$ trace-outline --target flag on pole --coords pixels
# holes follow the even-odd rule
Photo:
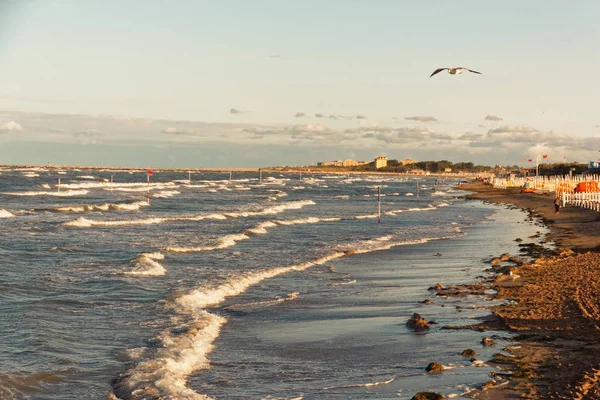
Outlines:
[[[148,169],[147,172],[148,175],[153,175],[153,171],[150,169]]]
[[[542,158],[546,158],[549,156],[546,154],[541,155],[544,157]]]
[[[532,159],[528,159],[528,162],[532,162]]]

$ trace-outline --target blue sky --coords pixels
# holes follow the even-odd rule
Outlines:
[[[527,164],[526,159],[549,153],[549,162],[597,160],[600,155],[600,116],[596,115],[600,97],[600,51],[600,29],[595,19],[600,13],[600,3],[593,1],[506,1],[500,2],[448,1],[145,1],[5,0],[0,3],[0,163],[34,163],[116,165],[191,167],[230,167],[309,164],[322,160],[353,158],[367,160],[383,154],[389,158],[446,159],[487,164]],[[453,76],[444,73],[428,78],[434,68],[465,66],[484,73]]]

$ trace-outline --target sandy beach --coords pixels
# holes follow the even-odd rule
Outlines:
[[[511,204],[528,211],[530,216],[548,227],[550,231],[546,238],[548,242],[554,242],[558,248],[555,254],[541,256],[531,264],[503,263],[505,272],[489,284],[498,291],[497,298],[507,300],[505,304],[492,308],[492,317],[477,327],[485,329],[504,329],[517,333],[514,345],[505,349],[515,357],[497,356],[494,361],[510,370],[506,375],[510,381],[501,387],[475,393],[472,397],[482,399],[600,399],[600,265],[600,213],[575,207],[562,208],[556,214],[553,205],[554,195],[520,193],[519,188],[497,189],[479,182],[463,186],[467,190],[474,192],[469,198],[490,202]],[[519,242],[527,238],[514,238]]]

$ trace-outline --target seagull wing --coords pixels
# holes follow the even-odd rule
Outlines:
[[[436,69],[430,76],[430,78],[435,75],[444,70],[446,70],[449,68],[438,68],[440,69]]]
[[[482,74],[482,73],[477,71],[466,68],[463,68],[469,71],[470,72],[478,74]]]

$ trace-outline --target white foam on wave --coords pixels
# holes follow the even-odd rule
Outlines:
[[[159,198],[169,198],[174,196],[178,194],[180,194],[180,192],[176,190],[172,190],[168,191],[163,191],[153,194],[152,193],[152,197]]]
[[[127,191],[127,189],[143,188],[145,189],[149,188],[156,189],[168,188],[176,185],[172,182],[153,182],[149,183],[145,182],[110,182],[105,179],[101,181],[89,182],[82,182],[62,184],[62,187],[70,189],[84,189],[105,188],[115,190]]]
[[[246,211],[234,212],[205,214],[196,216],[186,217],[151,218],[136,220],[97,221],[87,219],[88,225],[82,225],[80,221],[72,221],[63,224],[67,226],[87,227],[94,226],[110,226],[133,225],[142,225],[159,224],[165,222],[188,221],[198,221],[210,219],[215,220],[233,218],[244,218],[254,216],[271,215],[281,213],[287,210],[300,209],[306,206],[315,204],[311,199],[278,204],[277,206],[268,207],[258,211]]]
[[[367,383],[354,384],[339,386],[332,386],[322,388],[325,390],[334,389],[350,388],[361,387],[372,387],[381,385],[388,384],[394,381],[394,377],[384,381],[371,382]]]
[[[25,177],[30,177],[28,178],[37,177],[40,175],[34,172],[22,172],[22,175]]]
[[[338,217],[323,218],[311,217],[301,219],[265,221],[245,230],[239,234],[230,234],[218,239],[216,243],[212,245],[187,247],[179,246],[166,247],[165,251],[178,253],[201,252],[222,249],[233,246],[239,241],[249,239],[248,234],[263,235],[268,233],[267,229],[281,225],[285,226],[303,224],[313,224],[321,222],[333,222],[342,220]]]
[[[208,354],[213,350],[214,342],[219,335],[221,327],[227,320],[223,317],[209,313],[203,310],[197,310],[190,313],[180,314],[176,317],[174,322],[179,323],[174,330],[164,330],[157,338],[162,344],[156,350],[153,358],[140,362],[133,368],[120,377],[114,388],[116,395],[120,398],[155,398],[193,400],[208,400],[212,398],[196,392],[187,386],[187,377],[195,371],[210,368]],[[187,316],[191,319],[186,324],[182,320]]]
[[[136,397],[145,398],[160,398],[198,400],[210,399],[210,397],[196,392],[187,386],[187,377],[196,371],[210,368],[208,357],[214,346],[214,342],[219,335],[221,327],[227,320],[223,317],[209,313],[204,308],[221,302],[227,297],[242,293],[249,287],[269,278],[294,271],[300,271],[345,255],[337,252],[302,264],[283,267],[279,267],[243,274],[229,279],[226,283],[214,288],[199,288],[179,297],[172,303],[168,305],[177,314],[174,318],[175,326],[162,332],[157,338],[160,344],[156,349],[154,357],[140,363],[123,375],[114,388],[118,397],[127,397],[135,393]]]
[[[250,239],[247,235],[243,234],[231,234],[223,237],[218,240],[216,244],[212,245],[204,246],[191,247],[171,246],[164,249],[169,252],[179,253],[198,252],[211,251],[219,249],[222,249],[234,246],[238,241]]]
[[[243,303],[233,304],[224,308],[229,310],[234,309],[248,308],[260,306],[261,307],[274,305],[279,304],[283,302],[292,301],[297,299],[300,293],[296,291],[289,293],[284,297],[277,297],[273,299],[262,301]]]
[[[97,179],[93,176],[87,175],[83,175],[81,176],[76,176],[76,178],[83,179]]]
[[[97,226],[112,226],[135,225],[146,225],[159,224],[168,219],[166,218],[150,218],[138,220],[131,220],[103,221],[99,221],[95,220],[87,219],[83,217],[79,217],[73,221],[63,223],[64,226],[76,227],[83,228]]]
[[[0,209],[0,218],[7,218],[16,217],[12,213],[4,209]]]
[[[428,211],[432,211],[437,209],[437,207],[430,204],[426,207],[420,207],[422,208],[416,207],[406,209],[390,210],[387,211],[383,214],[394,216],[400,213],[409,212]]]
[[[136,202],[124,203],[116,203],[118,204],[105,203],[98,205],[76,205],[60,207],[53,209],[56,211],[66,213],[72,213],[93,212],[115,210],[132,211],[136,211],[141,208],[149,205],[147,201],[134,201]]]
[[[365,215],[359,215],[354,218],[356,219],[369,219],[378,218],[378,214],[367,214]]]
[[[64,191],[57,191],[53,192],[43,191],[38,191],[16,192],[4,192],[3,194],[7,195],[16,196],[45,196],[64,197],[68,197],[84,195],[88,193],[88,190],[68,190]]]
[[[251,228],[247,229],[248,232],[253,234],[260,235],[267,234],[267,228],[277,227],[277,224],[272,221],[264,221],[266,222],[262,222]]]
[[[161,276],[165,274],[166,270],[157,260],[161,260],[164,259],[164,255],[160,253],[154,252],[156,253],[143,253],[137,256],[133,263],[133,270],[124,273],[128,275],[147,276]]]
[[[332,222],[339,221],[343,218],[339,217],[330,217],[326,218],[310,217],[305,218],[290,220],[276,220],[275,222],[280,225],[290,225],[309,224],[313,224],[321,222]]]
[[[232,278],[227,282],[215,288],[202,288],[194,290],[187,294],[179,297],[175,301],[177,305],[186,309],[191,310],[213,306],[218,304],[228,297],[237,295],[242,293],[252,286],[264,280],[280,275],[295,271],[303,271],[313,266],[322,264],[337,258],[344,256],[343,252],[336,251],[320,258],[300,264],[288,266],[279,267],[246,273]]]

